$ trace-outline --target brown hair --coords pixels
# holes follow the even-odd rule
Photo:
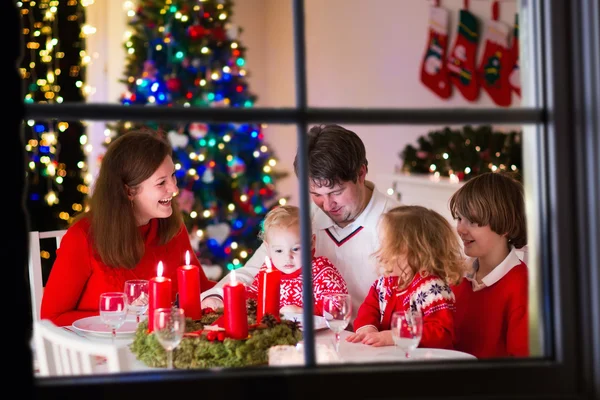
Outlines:
[[[308,173],[310,180],[319,186],[332,187],[340,183],[350,181],[356,183],[358,178],[360,169],[363,165],[367,167],[368,163],[364,144],[357,134],[338,125],[331,124],[312,127],[308,133]],[[298,177],[298,152],[294,160],[294,171]]]
[[[518,249],[526,245],[527,241],[524,195],[523,185],[512,173],[502,172],[488,172],[470,179],[457,191],[453,195],[449,202],[449,207],[453,217],[457,219],[459,215],[480,226],[489,226],[492,231],[500,235],[506,234],[509,243]]]
[[[399,278],[399,287],[402,288],[412,281],[415,274],[420,273],[424,276],[433,275],[438,276],[448,284],[456,284],[461,280],[466,266],[458,237],[448,220],[435,211],[421,206],[412,205],[395,207],[382,215],[379,224],[382,240],[381,244],[375,254],[379,263],[387,272],[391,272],[396,264],[405,256],[410,270],[406,275]]]
[[[263,222],[259,237],[261,240],[265,241],[269,230],[274,227],[287,228],[296,225],[300,226],[300,221],[299,208],[291,205],[283,205],[275,208],[268,212]]]
[[[89,210],[80,217],[88,217],[91,222],[91,240],[95,250],[103,263],[112,267],[134,268],[144,255],[145,248],[143,239],[139,232],[127,188],[135,191],[138,186],[152,175],[168,156],[172,156],[172,148],[161,133],[148,130],[127,132],[116,139],[109,145],[103,158],[90,200]],[[165,244],[173,238],[181,228],[182,218],[176,200],[171,203],[173,211],[170,217],[158,219],[158,236],[160,244]]]

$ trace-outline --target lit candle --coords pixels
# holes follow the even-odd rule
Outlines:
[[[278,269],[274,268],[268,256],[264,259],[267,267],[266,270],[261,271],[259,276],[257,310],[257,323],[259,323],[265,314],[270,314],[279,320],[280,293],[281,273]]]
[[[223,301],[224,321],[225,329],[227,336],[236,339],[246,339],[248,335],[248,326],[246,306],[246,291],[243,283],[236,281],[235,274],[235,269],[230,273],[231,281],[223,286],[224,297]]]
[[[199,267],[195,265],[190,265],[190,255],[188,250],[185,255],[186,261],[186,265],[179,267],[177,271],[178,279],[179,307],[185,310],[185,316],[197,320],[201,318],[201,304],[200,295],[201,291],[200,282],[200,274]]]
[[[170,308],[172,303],[171,299],[172,293],[172,283],[171,279],[162,276],[163,272],[163,264],[160,260],[157,267],[157,276],[149,280],[149,301],[148,324],[148,332],[152,332],[154,328],[153,326],[154,318],[154,311],[159,308]]]

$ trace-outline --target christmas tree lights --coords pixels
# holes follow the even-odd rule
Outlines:
[[[134,123],[123,121],[110,128],[115,131],[106,141],[129,130],[145,127],[156,129],[167,136],[174,149],[174,159],[180,191],[177,198],[194,245],[203,264],[216,264],[227,270],[242,266],[260,242],[257,237],[262,219],[270,209],[287,201],[276,194],[274,182],[284,174],[276,172],[277,160],[270,149],[263,141],[265,124],[209,124],[202,122],[183,124]],[[231,22],[233,2],[228,0],[185,1],[181,0],[142,0],[136,3],[129,1],[125,2],[129,29],[123,42],[127,57],[125,75],[122,81],[128,88],[120,99],[123,105],[138,104],[152,106],[223,107],[252,107],[257,99],[248,89],[245,49],[238,39],[241,29]]]
[[[24,52],[20,68],[21,76],[26,84],[24,102],[29,103],[61,103],[65,101],[82,101],[92,89],[85,84],[85,68],[91,59],[85,52],[85,37],[94,32],[94,28],[85,24],[85,7],[94,1],[63,0],[22,0],[17,3],[22,16]],[[25,149],[29,158],[27,173],[28,190],[27,201],[31,230],[48,230],[65,228],[76,214],[84,210],[84,201],[88,192],[90,176],[86,174],[87,168],[84,148],[87,144],[85,124],[79,121],[43,121],[27,120],[24,127],[26,142]]]

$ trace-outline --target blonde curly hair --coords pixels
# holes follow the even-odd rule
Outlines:
[[[401,259],[405,258],[410,270],[399,279],[399,287],[403,288],[410,283],[416,274],[420,273],[424,276],[431,274],[438,276],[448,284],[452,285],[458,283],[464,275],[466,264],[457,235],[446,218],[433,210],[420,206],[410,205],[412,206],[400,206],[392,209],[382,215],[379,224],[381,243],[375,254],[379,264],[387,273],[391,272]]]

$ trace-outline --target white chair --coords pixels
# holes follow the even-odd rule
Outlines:
[[[66,232],[66,230],[56,230],[44,232],[33,231],[29,233],[29,276],[30,290],[33,319],[35,321],[40,319],[40,314],[41,304],[44,286],[43,283],[42,267],[41,248],[41,240],[48,239],[54,239],[56,242],[56,248],[59,247],[62,238]]]
[[[54,324],[49,320],[36,320],[34,324],[34,351],[39,369],[39,376],[52,376],[85,375],[103,373],[116,373],[128,370],[127,346],[120,346],[110,343],[101,343],[78,335]]]

